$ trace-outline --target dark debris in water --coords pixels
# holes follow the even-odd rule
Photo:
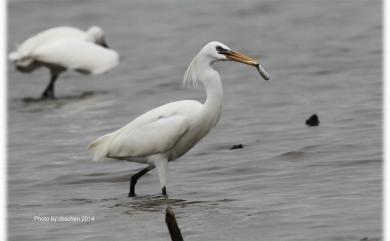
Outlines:
[[[312,114],[314,115],[310,116],[310,118],[306,120],[306,125],[309,126],[318,126],[320,122],[317,114]]]
[[[243,149],[244,148],[243,144],[237,144],[232,146],[228,149],[232,150],[239,149]]]

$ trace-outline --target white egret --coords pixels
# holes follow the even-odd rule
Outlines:
[[[233,51],[224,44],[217,42],[210,42],[204,46],[191,62],[185,74],[183,83],[187,85],[188,83],[201,81],[203,84],[207,93],[206,101],[203,104],[197,101],[191,100],[185,100],[173,102],[153,109],[138,117],[123,127],[111,133],[100,137],[91,143],[88,148],[94,155],[94,161],[102,160],[106,157],[116,159],[147,164],[149,165],[131,177],[129,197],[135,196],[135,186],[138,179],[143,175],[156,167],[158,172],[160,183],[162,190],[162,195],[166,196],[166,174],[168,162],[175,160],[184,154],[189,150],[207,134],[217,123],[220,117],[223,93],[221,80],[218,72],[213,69],[212,65],[219,61],[224,61],[228,60],[242,63],[256,67],[263,78],[268,80],[269,76],[256,60],[239,53]]]
[[[118,64],[119,60],[118,54],[114,51],[108,48],[105,39],[103,30],[100,27],[94,26],[85,31],[72,27],[57,27],[46,30],[35,35],[26,40],[13,52],[9,54],[9,58],[15,65],[16,69],[22,72],[30,72],[42,66],[47,67],[50,71],[51,76],[50,81],[43,93],[41,98],[54,98],[54,88],[55,82],[60,74],[67,69],[72,69],[85,74],[99,74],[105,72],[114,67]]]

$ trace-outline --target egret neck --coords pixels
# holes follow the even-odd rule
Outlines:
[[[211,126],[215,126],[217,123],[220,117],[222,106],[223,92],[222,83],[219,74],[212,66],[214,62],[209,58],[207,62],[205,59],[198,59],[197,63],[197,72],[198,77],[202,82],[206,91],[207,96],[204,105],[204,110],[205,114],[204,117],[209,121]],[[197,56],[202,58],[207,58],[207,56],[203,57],[204,56]]]

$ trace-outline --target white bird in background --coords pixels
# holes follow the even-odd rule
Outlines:
[[[111,69],[117,65],[119,61],[119,55],[113,50],[109,49],[105,41],[103,30],[100,27],[94,26],[85,31],[72,27],[57,27],[46,30],[35,35],[26,40],[13,52],[9,54],[9,58],[15,65],[16,69],[22,72],[30,72],[42,66],[49,68],[51,76],[50,81],[42,95],[42,99],[50,98],[55,99],[54,88],[55,82],[60,74],[65,70],[70,69],[86,74],[98,74],[103,73]]]
[[[203,84],[207,93],[207,97],[204,104],[193,100],[185,100],[173,102],[153,109],[138,117],[123,127],[113,132],[100,137],[91,143],[88,148],[94,155],[94,161],[98,161],[104,159],[105,157],[133,162],[148,164],[148,166],[131,177],[129,197],[135,196],[135,186],[138,179],[143,175],[156,167],[157,169],[162,191],[162,195],[166,196],[166,173],[168,162],[175,160],[187,152],[209,132],[217,123],[220,117],[223,93],[221,80],[219,74],[213,69],[212,65],[219,61],[235,61],[256,67],[263,78],[268,80],[269,76],[256,60],[239,53],[233,51],[224,44],[217,42],[210,42],[204,46],[191,62],[185,74],[183,83],[187,85],[191,82],[196,83],[201,81]]]

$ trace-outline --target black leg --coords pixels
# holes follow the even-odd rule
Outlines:
[[[55,98],[54,93],[54,86],[57,79],[60,73],[56,71],[52,70],[50,70],[51,78],[49,83],[43,93],[42,96],[43,99],[53,99]]]
[[[163,196],[167,196],[166,188],[165,185],[162,189],[162,194]]]
[[[170,234],[171,238],[172,241],[183,241],[183,238],[179,227],[176,220],[175,215],[171,207],[169,205],[166,209],[166,216],[165,220]]]
[[[128,195],[130,197],[134,197],[135,195],[135,186],[139,178],[145,174],[152,169],[152,168],[148,166],[149,167],[147,167],[143,169],[139,172],[133,175],[130,180],[130,191]]]

